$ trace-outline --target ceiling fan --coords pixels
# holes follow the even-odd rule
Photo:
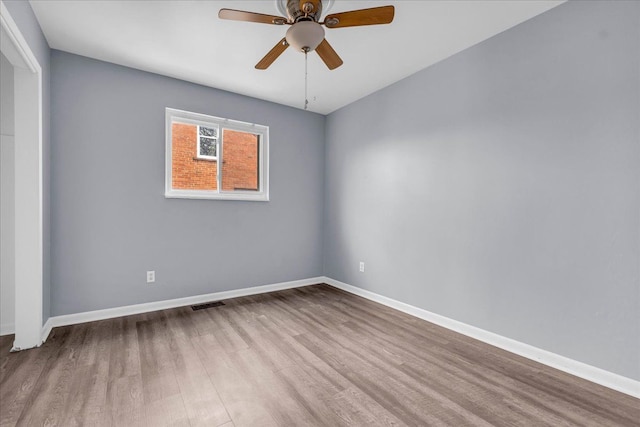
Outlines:
[[[290,25],[285,37],[276,44],[256,65],[256,69],[265,70],[290,46],[305,53],[315,50],[328,68],[332,70],[343,64],[342,60],[325,38],[324,26],[330,29],[348,27],[392,23],[394,16],[394,6],[385,6],[344,12],[327,15],[324,21],[320,21],[323,5],[323,0],[278,0],[284,5],[286,1],[286,13],[288,17],[275,16],[231,9],[220,9],[219,18],[224,19],[278,25]],[[324,0],[330,7],[333,2],[332,0]]]

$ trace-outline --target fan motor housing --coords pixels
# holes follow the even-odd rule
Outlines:
[[[319,20],[322,12],[322,1],[317,1],[317,9],[312,2],[308,2],[313,6],[313,10],[308,13],[301,9],[301,3],[304,8],[305,3],[298,0],[286,0],[287,4],[286,6],[287,14],[291,22],[297,22],[301,20],[312,20],[316,22]]]

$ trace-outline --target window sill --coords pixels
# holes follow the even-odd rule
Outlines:
[[[216,191],[210,191],[200,190],[196,191],[182,190],[173,190],[165,192],[165,198],[188,199],[213,200],[251,201],[269,202],[269,194],[260,193],[256,194],[252,193],[237,192],[233,193],[220,193]]]

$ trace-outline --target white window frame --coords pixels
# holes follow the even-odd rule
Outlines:
[[[170,108],[165,108],[165,198],[172,198],[255,201],[269,201],[269,126],[244,122]],[[218,190],[194,190],[172,189],[172,126],[173,122],[192,124],[197,126],[212,127],[218,127],[217,149],[218,173],[217,179],[218,183]],[[259,191],[221,191],[224,136],[224,129],[250,133],[257,135],[259,140],[258,154],[259,158],[258,173]],[[197,153],[199,159],[199,130],[198,128]],[[203,159],[213,159],[210,155]]]

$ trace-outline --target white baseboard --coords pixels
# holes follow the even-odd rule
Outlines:
[[[49,318],[45,323],[42,328],[41,337],[41,343],[44,343],[47,339],[53,327],[53,323],[52,318]]]
[[[214,301],[258,294],[294,288],[316,284],[323,283],[324,277],[312,278],[280,283],[219,292],[188,297],[132,305],[107,309],[51,317],[45,324],[42,335],[45,342],[52,328],[56,327],[76,324],[107,319],[162,310]]]
[[[337,288],[395,309],[489,344],[587,380],[640,399],[640,382],[545,350],[475,327],[416,307],[333,279],[325,277],[324,282]]]
[[[13,323],[6,323],[4,324],[0,324],[0,336],[10,335],[15,333],[15,324]]]

